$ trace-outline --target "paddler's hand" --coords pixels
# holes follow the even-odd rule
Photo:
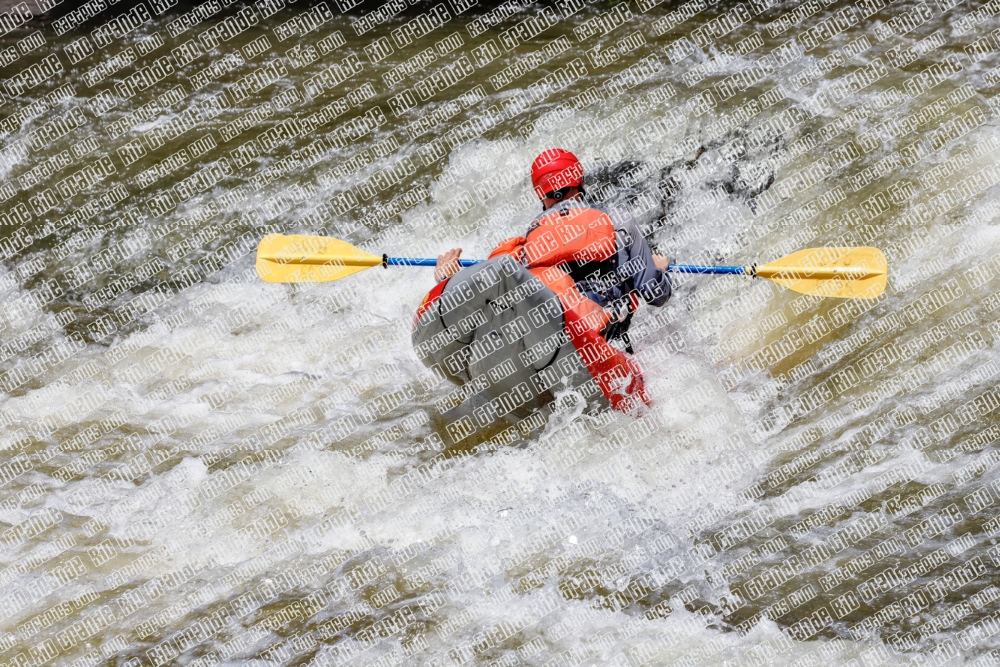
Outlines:
[[[653,254],[652,257],[653,261],[657,268],[663,271],[667,271],[668,267],[670,263],[670,259],[666,256],[664,256]]]
[[[438,256],[434,275],[436,283],[448,278],[456,273],[460,270],[459,259],[462,250],[459,248],[452,249],[443,254]]]

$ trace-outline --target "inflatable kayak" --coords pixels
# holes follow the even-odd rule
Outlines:
[[[599,334],[609,319],[605,311],[577,291],[572,278],[559,267],[527,268],[501,249],[495,251],[487,261],[462,270],[434,287],[424,298],[415,317],[412,338],[413,348],[424,364],[468,389],[463,396],[481,395],[486,401],[473,410],[480,427],[509,415],[522,416],[548,404],[560,390],[571,389],[584,396],[593,407],[610,407],[628,414],[648,404],[640,368],[628,355],[608,344]]]

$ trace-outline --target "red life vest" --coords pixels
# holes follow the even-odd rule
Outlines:
[[[600,334],[612,318],[608,312],[579,292],[572,277],[560,265],[570,262],[590,262],[610,259],[617,251],[614,226],[607,214],[594,209],[578,208],[555,212],[538,219],[529,229],[526,237],[516,237],[500,242],[489,255],[489,259],[505,254],[513,257],[557,295],[563,308],[567,334],[582,360],[613,407],[628,413],[637,395],[648,405],[640,369],[626,354],[609,345]],[[628,380],[627,387],[620,386]]]

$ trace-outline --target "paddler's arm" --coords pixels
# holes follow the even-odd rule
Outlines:
[[[661,255],[656,254],[652,254],[652,258],[654,263],[661,271],[666,272],[669,266],[670,262],[669,257]]]
[[[671,287],[668,274],[665,269],[669,264],[669,258],[653,254],[634,221],[628,221],[622,227],[628,242],[627,253],[629,260],[629,265],[637,267],[633,280],[634,289],[638,292],[647,303],[653,306],[661,306],[671,297]]]
[[[458,248],[449,250],[443,254],[438,256],[435,268],[434,277],[436,282],[440,282],[445,279],[449,278],[460,270],[459,260],[462,249]]]

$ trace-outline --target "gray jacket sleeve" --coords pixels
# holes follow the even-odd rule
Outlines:
[[[620,246],[624,251],[625,256],[619,266],[619,273],[623,279],[631,279],[634,288],[649,305],[661,306],[671,297],[671,287],[668,274],[656,267],[653,261],[651,249],[634,221],[630,218],[615,224],[619,239]]]

